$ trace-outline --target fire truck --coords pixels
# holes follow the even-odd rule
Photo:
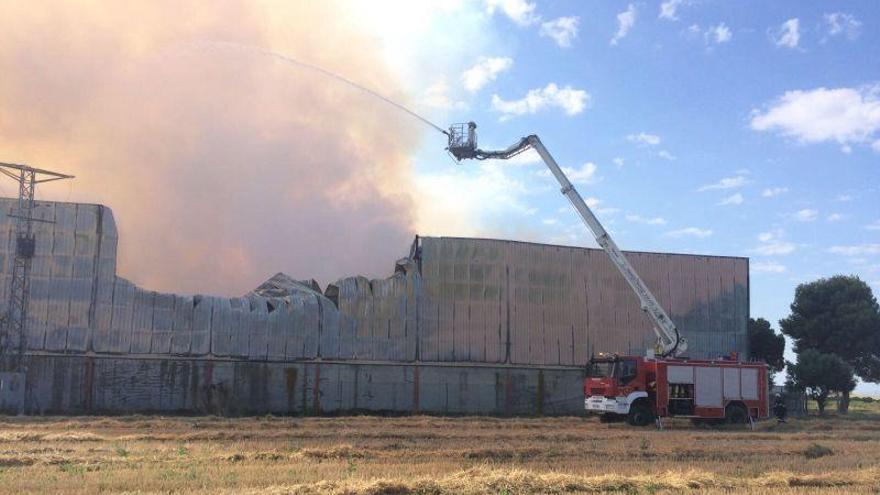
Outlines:
[[[694,360],[683,357],[688,349],[687,341],[680,334],[675,324],[637,273],[538,137],[534,134],[524,137],[504,150],[483,150],[478,147],[475,122],[451,125],[446,134],[448,138],[447,151],[458,161],[465,159],[510,159],[532,148],[541,158],[561,187],[561,192],[570,202],[603,250],[634,292],[643,311],[651,318],[657,341],[655,348],[648,350],[645,357],[635,356],[600,355],[591,359],[584,386],[585,408],[588,413],[599,414],[602,420],[626,419],[633,426],[644,426],[652,423],[655,418],[673,416],[738,423],[769,417],[767,364],[740,362],[735,354],[714,360]]]
[[[679,358],[655,358],[635,356],[599,355],[591,360],[589,374],[584,386],[585,406],[588,412],[598,414],[603,421],[626,419],[632,426],[645,426],[652,423],[656,417],[680,417],[717,422],[746,423],[751,419],[763,419],[769,417],[769,405],[766,364],[759,362],[739,362],[735,355],[715,360],[694,360]]]

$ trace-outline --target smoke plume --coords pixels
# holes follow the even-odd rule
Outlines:
[[[378,44],[338,2],[147,0],[137,2],[75,1],[41,2],[11,0],[0,9],[0,159],[71,173],[78,177],[70,184],[47,185],[38,191],[38,199],[67,200],[106,204],[113,209],[120,232],[118,273],[149,289],[229,295],[244,293],[279,270],[300,278],[314,277],[325,283],[347,274],[384,275],[390,273],[394,260],[406,251],[412,232],[409,159],[422,125],[380,101],[319,74],[246,50],[225,49],[223,43],[247,45],[282,53],[341,74],[406,104],[406,99],[380,58]],[[10,194],[15,184],[8,182],[1,191]]]

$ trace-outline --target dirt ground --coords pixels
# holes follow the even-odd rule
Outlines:
[[[0,493],[45,492],[49,493],[144,492],[403,494],[489,493],[508,494],[624,492],[629,493],[700,492],[877,493],[880,488],[880,413],[863,407],[845,417],[809,418],[780,425],[770,421],[759,423],[754,431],[742,427],[698,428],[685,421],[667,421],[664,430],[600,423],[597,419],[576,417],[526,419],[350,416],[331,418],[289,418],[271,417],[228,419],[213,417],[61,417],[39,418],[0,417]]]

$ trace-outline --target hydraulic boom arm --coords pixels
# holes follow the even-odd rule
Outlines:
[[[650,316],[654,323],[654,331],[657,336],[661,356],[678,355],[683,354],[687,348],[686,340],[680,336],[676,326],[659,303],[605,229],[536,135],[527,136],[504,150],[492,151],[481,150],[477,146],[475,129],[476,125],[472,122],[467,124],[467,135],[465,135],[465,124],[454,125],[450,128],[448,149],[457,160],[468,159],[509,159],[531,148],[535,149],[560,185],[562,194],[566,196],[594,236],[599,246],[603,249],[639,299],[641,308]]]

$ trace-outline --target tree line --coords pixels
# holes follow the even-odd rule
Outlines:
[[[750,356],[767,362],[772,375],[787,369],[786,388],[804,392],[817,403],[820,414],[824,414],[828,398],[833,393],[839,393],[838,412],[847,413],[851,394],[856,385],[856,377],[867,382],[880,382],[880,309],[869,285],[855,276],[840,275],[799,285],[796,290],[794,300],[790,306],[790,314],[778,323],[783,336],[773,330],[769,321],[762,318],[750,319],[748,329]],[[792,363],[784,360],[785,340],[783,334],[793,341],[796,361]]]

